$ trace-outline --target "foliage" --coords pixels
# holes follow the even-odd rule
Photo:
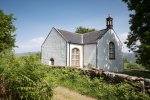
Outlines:
[[[124,72],[123,73],[128,75],[141,77],[148,78],[150,78],[150,71],[146,69],[145,68],[145,67],[141,65],[134,62],[125,62],[124,65]]]
[[[126,3],[127,3],[129,10],[132,11],[132,14],[130,14],[131,19],[130,19],[129,23],[131,24],[130,29],[131,31],[128,36],[126,43],[128,48],[133,51],[137,53],[137,62],[147,67],[148,68],[150,68],[150,51],[149,53],[150,49],[150,11],[149,9],[150,5],[150,1],[148,0],[121,0],[124,1]],[[136,43],[139,42],[141,43]]]
[[[13,33],[16,29],[14,25],[13,24],[13,23],[15,19],[12,14],[4,14],[4,13],[1,9],[0,11],[0,53],[6,50],[7,49],[13,49],[11,48],[15,47],[15,35]]]
[[[44,67],[41,67],[41,66],[37,60],[38,58],[35,56],[26,56],[19,58],[14,57],[13,52],[12,54],[6,55],[1,59],[0,60],[0,67],[1,71],[0,73],[0,77],[3,78],[2,83],[3,81],[3,86],[5,89],[5,99],[14,100],[20,100],[24,99],[31,100],[40,99],[45,100],[51,99],[53,93],[52,92],[52,88],[53,84],[52,83],[53,79],[51,78],[47,78],[47,73],[45,73],[44,69]]]
[[[92,79],[87,75],[85,75],[80,71],[76,69],[68,68],[49,68],[47,67],[48,72],[50,77],[54,77],[56,80],[58,85],[62,85],[69,88],[73,89],[80,92],[82,94],[88,95],[96,98],[100,100],[122,100],[120,99],[127,100],[131,100],[129,99],[138,100],[145,100],[150,99],[150,97],[146,94],[142,92],[138,92],[130,85],[125,83],[113,84],[109,84],[105,82],[102,78],[96,78]]]
[[[128,75],[140,77],[149,78],[150,80],[150,71],[146,70],[139,70],[135,69],[137,70],[133,69],[135,70],[131,69],[125,69],[123,73]]]
[[[128,63],[129,62],[127,58],[124,58],[124,63]]]
[[[7,54],[2,57],[4,58],[0,58],[0,78],[1,85],[3,84],[4,89],[5,87],[5,99],[12,100],[19,100],[23,99],[32,100],[38,100],[36,99],[43,100],[50,100],[53,94],[53,90],[52,92],[54,86],[61,85],[80,92],[82,94],[88,95],[96,98],[100,100],[121,100],[119,99],[128,100],[132,99],[137,100],[146,100],[150,99],[150,97],[146,94],[142,92],[139,92],[134,88],[130,85],[125,83],[113,84],[106,83],[101,77],[97,78],[91,79],[89,75],[84,75],[80,70],[72,68],[56,68],[50,67],[46,65],[41,65],[39,61],[39,55],[24,56],[20,57],[14,57],[13,52],[11,53],[5,53]]]
[[[145,70],[145,68],[141,65],[134,62],[126,62],[125,65],[125,69],[131,69],[129,70],[133,69],[140,70]]]
[[[92,69],[92,66],[89,62],[87,66],[88,69]]]
[[[88,32],[92,32],[96,30],[94,29],[87,28],[80,26],[78,27],[77,27],[75,32],[81,34],[87,33]]]

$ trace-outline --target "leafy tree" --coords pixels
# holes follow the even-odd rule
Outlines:
[[[95,29],[86,28],[81,26],[77,27],[75,32],[81,34],[83,34],[89,32],[95,31]]]
[[[133,51],[136,52],[137,56],[137,62],[145,66],[150,68],[150,9],[149,11],[150,4],[150,0],[121,0],[124,2],[128,5],[129,10],[133,12],[130,14],[130,18],[131,18],[129,22],[131,24],[130,28],[131,32],[129,34],[126,42],[124,43],[126,43],[128,48]],[[141,43],[136,43],[139,41]]]
[[[1,9],[0,11],[0,53],[6,50],[7,49],[13,49],[11,48],[15,47],[15,35],[13,33],[16,29],[14,25],[13,26],[13,22],[17,19],[13,18],[13,15],[11,14],[4,14],[4,13]]]

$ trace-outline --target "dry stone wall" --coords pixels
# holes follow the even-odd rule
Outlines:
[[[139,77],[133,76],[131,76],[124,74],[117,73],[105,71],[101,69],[94,68],[90,69],[82,68],[73,67],[69,67],[69,69],[72,70],[78,70],[82,71],[83,74],[88,75],[92,78],[96,77],[100,78],[98,77],[103,77],[103,79],[107,82],[116,84],[115,83],[125,82],[133,86],[133,87],[137,88],[138,91],[142,91],[146,92],[150,94],[150,79],[146,78]],[[68,67],[56,66],[52,66],[52,68],[68,68]]]

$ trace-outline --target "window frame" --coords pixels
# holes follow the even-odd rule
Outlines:
[[[114,60],[115,58],[115,46],[114,42],[110,41],[112,42],[109,42],[109,58],[110,60]]]

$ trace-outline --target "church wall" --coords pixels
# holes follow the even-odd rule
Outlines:
[[[69,51],[70,47],[70,43],[67,43],[67,66],[70,66],[70,58],[69,60],[70,54],[69,55],[70,51],[70,49]]]
[[[67,59],[66,58],[66,48],[67,44],[63,37],[57,32],[55,28],[52,28],[51,32],[50,33],[45,41],[42,46],[42,54],[41,61],[44,65],[45,64],[49,65],[50,63],[50,58],[53,58],[54,60],[54,65],[57,65],[66,66]]]
[[[98,52],[97,59],[98,57],[97,62],[98,60],[97,65],[98,67],[107,71],[122,72],[123,70],[123,56],[122,49],[122,45],[115,33],[111,28],[110,30],[108,30],[106,34],[98,41]],[[111,60],[109,58],[109,44],[111,41],[114,42],[115,46],[115,59]]]
[[[96,67],[96,44],[86,44],[88,45],[84,45],[84,66],[86,66],[90,65],[92,67]]]

